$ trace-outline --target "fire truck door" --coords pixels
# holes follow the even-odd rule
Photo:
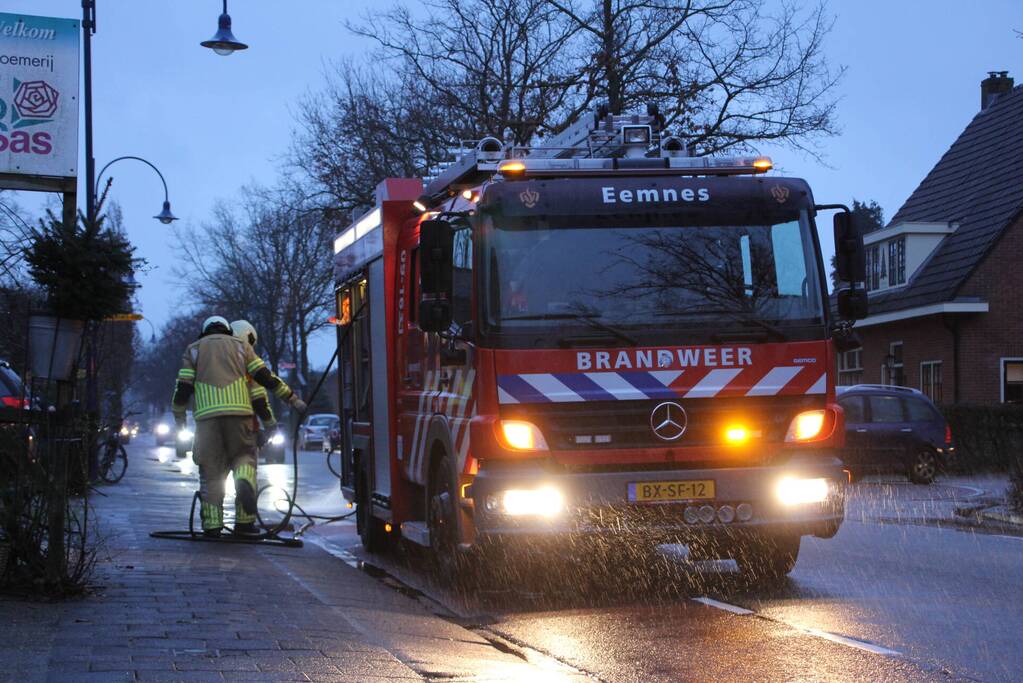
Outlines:
[[[386,340],[384,269],[383,259],[377,259],[368,265],[368,305],[371,337],[374,341],[371,352],[370,366],[372,406],[371,412],[372,426],[373,470],[374,475],[373,492],[389,497],[391,492],[389,413],[389,397],[388,393]]]
[[[398,343],[398,366],[400,375],[398,383],[398,457],[409,480],[419,484],[425,484],[425,476],[422,472],[421,442],[426,439],[425,429],[433,410],[433,400],[436,395],[436,370],[433,357],[429,352],[427,335],[419,329],[417,322],[417,310],[420,293],[418,274],[419,270],[418,249],[408,251],[409,266],[406,270],[405,291],[409,294],[406,298],[407,315],[409,323],[401,332]]]

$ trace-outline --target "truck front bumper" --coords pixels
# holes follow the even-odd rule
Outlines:
[[[503,537],[577,535],[632,534],[678,539],[763,531],[830,537],[836,533],[844,518],[844,492],[847,477],[838,459],[817,457],[795,460],[776,466],[616,472],[552,472],[540,464],[511,468],[482,468],[471,485],[475,532],[478,540]],[[713,481],[713,497],[652,503],[635,501],[636,486],[679,481]],[[508,514],[502,502],[507,491],[540,491],[539,513]],[[827,489],[822,501],[805,502],[784,501],[779,482],[811,481],[818,492]],[[559,503],[555,507],[544,495]]]

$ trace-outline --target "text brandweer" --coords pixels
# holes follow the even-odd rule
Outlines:
[[[666,349],[607,352],[603,351],[576,353],[577,370],[610,370],[651,368],[668,369],[678,367],[731,367],[752,365],[752,349],[748,347],[716,347],[712,348],[685,348],[672,350]]]

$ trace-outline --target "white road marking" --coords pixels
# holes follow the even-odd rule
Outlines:
[[[742,616],[754,615],[783,624],[804,633],[846,646],[885,656],[901,656],[900,652],[867,642],[817,629],[798,625],[757,614],[751,610],[719,601],[706,597],[696,597],[691,600],[725,611]]]
[[[993,537],[998,538],[1011,539],[1019,541],[1023,541],[1023,537],[997,534],[992,534]],[[984,534],[979,534],[982,535]]]
[[[874,644],[816,629],[787,624],[801,631],[836,643],[877,654],[887,656],[901,656],[900,652],[888,649]]]
[[[696,597],[691,600],[738,615],[751,615],[756,613],[751,610],[715,600],[707,597]]]
[[[947,485],[952,487],[966,489],[972,492],[972,495],[968,497],[975,497],[984,494],[985,492],[984,490],[979,488],[967,485],[961,484],[955,484],[951,483]]]

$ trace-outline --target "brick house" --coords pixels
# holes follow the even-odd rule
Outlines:
[[[993,72],[981,83],[981,109],[886,226],[865,235],[870,316],[854,326],[863,343],[861,348],[838,355],[839,384],[872,383],[896,384],[918,388],[939,403],[1023,403],[1023,86],[1015,87],[1006,72]]]

